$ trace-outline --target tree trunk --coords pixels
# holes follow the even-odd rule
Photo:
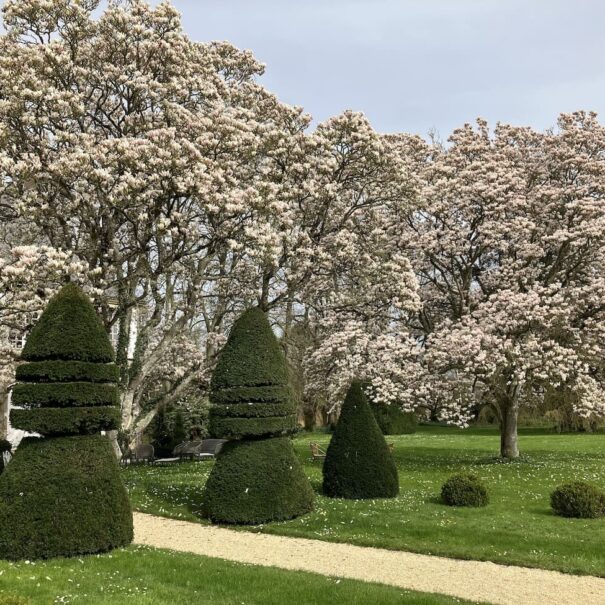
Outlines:
[[[517,426],[518,414],[518,407],[510,402],[508,402],[500,407],[500,432],[501,442],[500,449],[502,458],[515,459],[519,457]]]
[[[8,390],[4,386],[0,386],[0,439],[6,439],[8,434],[8,429],[9,401]]]

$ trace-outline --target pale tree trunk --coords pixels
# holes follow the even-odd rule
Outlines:
[[[509,459],[515,459],[519,457],[518,436],[518,405],[510,400],[500,403],[500,436],[501,438],[500,447],[501,457]]]
[[[166,393],[154,406],[154,407],[141,416],[139,406],[137,405],[138,414],[133,419],[129,433],[129,447],[134,448],[139,442],[144,432],[155,418],[160,407],[171,405],[178,401],[183,394],[196,378],[193,373],[184,379],[175,387],[171,391]]]
[[[0,439],[7,439],[8,433],[9,397],[8,390],[4,386],[0,385]]]

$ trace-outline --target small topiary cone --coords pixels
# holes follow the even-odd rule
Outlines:
[[[327,496],[353,499],[396,497],[399,491],[398,476],[396,467],[383,435],[372,413],[360,382],[356,381],[351,384],[344,402],[334,434],[327,450],[323,470],[323,491]]]
[[[295,454],[291,441],[287,436],[296,429],[295,412],[289,386],[286,363],[266,316],[260,309],[251,309],[244,313],[235,323],[220,357],[212,379],[210,400],[213,405],[210,416],[210,430],[213,436],[231,440],[221,451],[206,484],[204,494],[204,514],[215,522],[253,524],[292,518],[310,511],[313,507],[314,493]]]
[[[0,559],[34,559],[102,552],[132,542],[133,520],[127,493],[120,476],[118,464],[108,438],[99,434],[101,430],[113,430],[119,427],[118,393],[116,385],[118,374],[110,341],[90,301],[77,286],[68,283],[50,302],[31,333],[21,355],[26,362],[17,368],[18,383],[13,390],[12,402],[22,409],[11,409],[11,423],[17,428],[42,434],[43,438],[25,438],[0,479]]]

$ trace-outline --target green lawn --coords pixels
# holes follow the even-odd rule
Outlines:
[[[503,463],[496,456],[500,440],[495,430],[485,429],[458,430],[453,428],[421,427],[417,434],[388,438],[396,443],[395,455],[400,475],[401,496],[393,500],[351,501],[331,499],[318,495],[315,511],[299,519],[248,530],[405,550],[463,558],[486,560],[586,574],[605,576],[605,520],[575,520],[555,517],[550,510],[549,495],[554,487],[567,480],[585,479],[605,488],[605,434],[558,435],[538,430],[522,432],[520,441],[523,457],[519,462]],[[193,462],[166,467],[142,466],[124,469],[134,507],[145,512],[197,521],[201,491],[211,466],[209,462]],[[484,509],[454,509],[439,503],[440,486],[449,475],[462,471],[473,471],[488,484],[492,502]],[[315,488],[319,493],[321,484],[321,464],[308,461],[308,442],[313,439],[327,446],[330,436],[326,434],[300,434],[295,441],[296,449]]]
[[[104,555],[30,563],[9,563],[0,561],[0,603],[6,594],[26,597],[32,605],[50,605],[71,603],[81,605],[211,605],[282,605],[287,602],[313,605],[326,605],[334,603],[428,605],[451,605],[467,601],[436,595],[417,593],[380,585],[332,578],[308,573],[286,571],[227,562],[222,560],[140,547],[132,547]]]

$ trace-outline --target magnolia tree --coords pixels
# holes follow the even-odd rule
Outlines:
[[[490,405],[500,420],[502,457],[518,457],[517,420],[520,407],[533,405],[554,391],[571,394],[577,415],[605,414],[603,365],[605,305],[605,205],[605,131],[594,114],[578,113],[559,117],[558,130],[541,134],[525,128],[498,125],[491,137],[485,122],[479,121],[477,129],[467,126],[454,132],[447,149],[436,149],[426,168],[425,207],[411,219],[415,263],[424,303],[419,323],[426,345],[424,356],[428,388],[440,399],[459,411],[458,423],[464,426],[477,406]]]
[[[337,404],[352,378],[371,381],[375,399],[411,410],[423,406],[453,424],[466,425],[478,406],[491,405],[501,419],[503,455],[517,456],[516,421],[519,408],[558,393],[572,399],[579,415],[601,413],[603,229],[603,130],[592,113],[561,116],[558,130],[546,133],[500,125],[491,137],[485,123],[455,131],[447,148],[407,135],[378,136],[361,114],[347,112],[308,131],[310,119],[300,108],[284,105],[257,82],[264,69],[251,55],[224,43],[196,44],[183,33],[178,13],[165,1],[153,8],[141,0],[113,1],[97,18],[97,0],[8,0],[3,7],[5,32],[0,39],[0,217],[28,227],[0,244],[6,267],[33,262],[16,290],[35,307],[69,273],[88,287],[108,329],[117,335],[116,359],[121,369],[122,427],[134,439],[148,425],[159,406],[205,388],[208,372],[234,318],[245,308],[257,305],[269,312],[298,381],[297,389],[312,406]],[[36,244],[35,262],[20,256],[21,244]],[[0,314],[11,313],[10,290],[6,304],[0,300]]]
[[[419,386],[418,344],[408,330],[409,318],[418,312],[420,306],[416,279],[407,256],[405,226],[399,218],[408,214],[417,202],[418,182],[407,156],[399,153],[386,138],[375,133],[362,115],[348,113],[319,127],[316,134],[330,161],[323,164],[330,169],[316,189],[311,226],[312,271],[301,290],[301,304],[308,327],[313,336],[303,361],[307,381],[306,392],[312,400],[321,400],[330,407],[338,406],[353,378],[371,381],[376,399],[388,404],[396,402],[410,409],[418,405],[420,395]]]
[[[264,68],[249,54],[226,44],[198,44],[183,34],[178,13],[166,2],[153,8],[141,1],[113,2],[97,20],[92,14],[99,2],[18,0],[5,2],[3,10],[6,33],[0,39],[0,159],[3,175],[0,187],[1,203],[36,226],[40,241],[77,257],[90,268],[91,286],[103,292],[99,300],[106,327],[118,331],[117,360],[122,370],[122,424],[125,431],[134,431],[144,408],[149,380],[185,332],[195,326],[201,314],[207,332],[221,332],[230,305],[225,302],[235,289],[228,282],[238,265],[232,253],[244,241],[248,257],[264,257],[267,246],[274,238],[262,213],[279,211],[280,206],[262,160],[281,130],[301,112],[281,104],[254,81]],[[176,397],[195,381],[199,363],[163,382],[165,397]],[[250,295],[240,291],[238,301]]]

